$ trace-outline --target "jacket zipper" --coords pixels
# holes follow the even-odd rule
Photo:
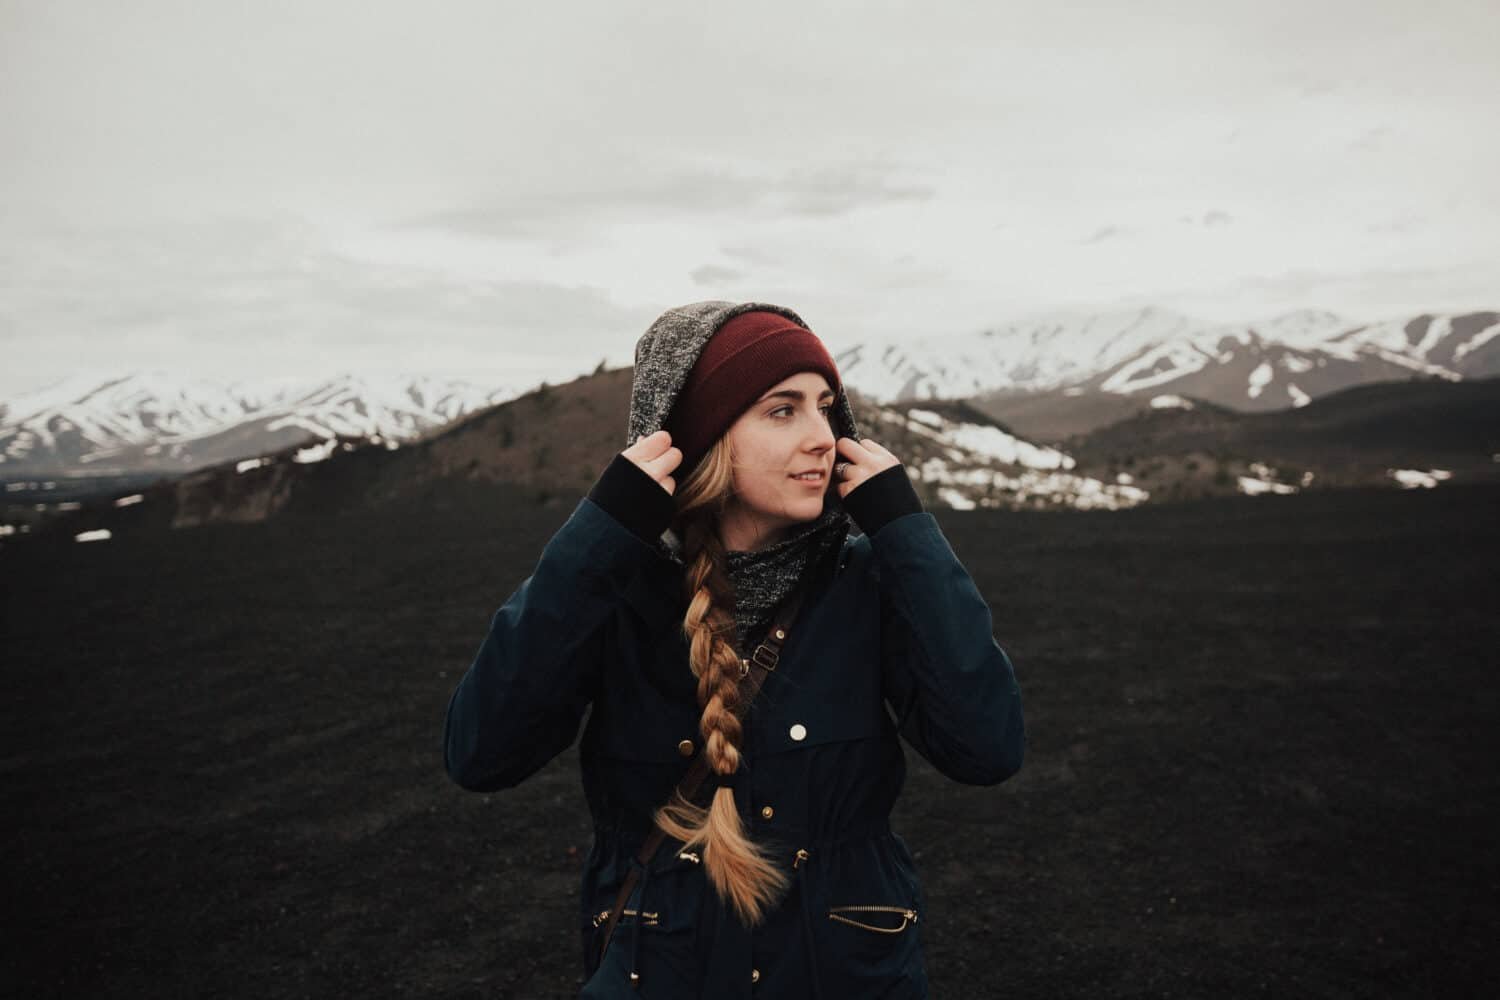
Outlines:
[[[864,904],[830,907],[828,915],[830,919],[873,932],[889,934],[902,933],[908,926],[917,923],[917,912],[910,908],[888,905]],[[857,913],[868,912],[893,913],[903,916],[903,922],[898,928],[882,927],[858,921],[842,915],[851,912]]]

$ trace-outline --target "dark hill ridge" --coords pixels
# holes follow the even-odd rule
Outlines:
[[[1305,449],[1311,456],[1345,449],[1373,457],[1384,453],[1413,460],[1441,454],[1468,461],[1500,450],[1500,378],[1459,381],[1421,380],[1370,384],[1351,387],[1315,400],[1302,407],[1259,413],[1243,413],[1197,400],[1193,410],[1143,408],[1129,418],[1089,434],[1069,438],[1067,442],[1083,456],[1095,445],[1143,441],[1163,450],[1203,449],[1216,445],[1245,448]]]
[[[1147,404],[1148,395],[1135,396],[1096,390],[1069,387],[1049,390],[1000,390],[971,397],[968,402],[977,409],[1009,427],[1016,433],[1039,443],[1057,446],[1070,437],[1078,436],[1125,419]]]
[[[1130,417],[1091,433],[1069,437],[1061,445],[1088,472],[1106,479],[1124,471],[1163,499],[1181,498],[1234,489],[1232,476],[1251,475],[1253,463],[1273,467],[1282,482],[1298,484],[1310,472],[1309,488],[1391,485],[1390,469],[1441,469],[1452,473],[1452,482],[1500,481],[1500,377],[1465,381],[1421,380],[1358,385],[1315,400],[1303,407],[1262,413],[1242,413],[1194,399],[1192,408],[1142,409]]]

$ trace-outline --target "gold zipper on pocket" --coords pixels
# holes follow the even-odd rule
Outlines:
[[[916,911],[905,907],[886,905],[868,904],[864,905],[849,905],[830,907],[828,915],[830,919],[873,932],[891,934],[901,933],[911,924],[915,924],[917,917]],[[874,912],[900,914],[904,919],[899,927],[883,927],[862,922],[843,915],[852,912]]]
[[[659,922],[659,913],[655,911],[645,911],[642,926],[657,926]],[[611,911],[607,909],[599,912],[593,919],[593,924],[595,928],[602,926],[609,918]],[[625,916],[637,916],[639,911],[631,909],[623,909],[621,916],[622,921]]]

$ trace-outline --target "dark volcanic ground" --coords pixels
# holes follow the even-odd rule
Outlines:
[[[1489,993],[1500,970],[1500,862],[1496,775],[1500,488],[1445,485],[1437,489],[1232,498],[1111,513],[941,512],[938,519],[989,601],[1024,690],[1029,747],[1023,772],[997,789],[954,786],[911,753],[912,775],[895,823],[915,851],[931,899],[920,925],[937,997],[1453,996]],[[444,776],[440,745],[445,701],[499,607],[577,500],[540,511],[478,491],[443,507],[202,528],[100,543],[15,545],[0,553],[4,595],[4,994],[19,996],[572,996],[578,982],[575,880],[590,835],[571,751],[513,793],[466,794]]]

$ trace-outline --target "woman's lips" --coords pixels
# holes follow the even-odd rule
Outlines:
[[[803,478],[794,475],[788,477],[808,487],[818,487],[823,485],[826,481],[826,473],[819,472],[814,476]]]

